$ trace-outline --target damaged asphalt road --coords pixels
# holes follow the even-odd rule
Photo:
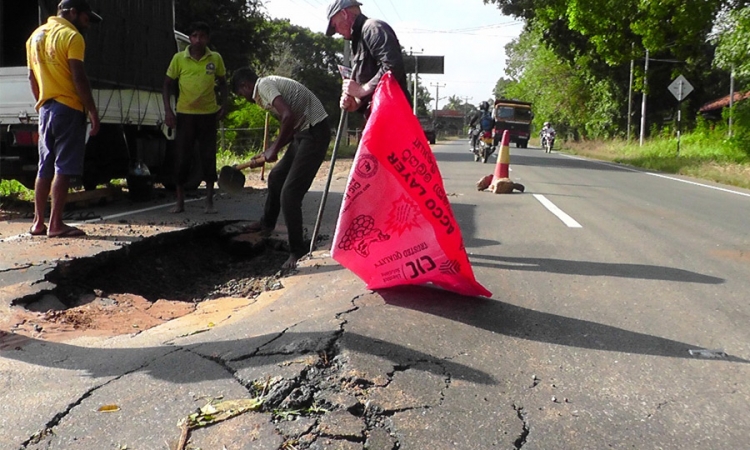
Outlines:
[[[690,241],[705,248],[704,238],[662,244],[678,235],[676,226],[652,241],[645,230],[662,230],[638,199],[622,205],[609,196],[591,212],[582,205],[600,198],[595,190],[574,190],[583,183],[598,187],[615,178],[620,184],[605,191],[624,194],[631,172],[575,168],[574,163],[520,149],[513,175],[527,186],[526,193],[501,198],[477,191],[473,182],[487,170],[466,159],[465,140],[459,150],[446,143],[435,148],[477,278],[495,294],[492,299],[466,298],[422,286],[369,292],[358,278],[331,260],[325,244],[293,274],[276,274],[275,262],[266,262],[257,280],[241,279],[247,261],[217,258],[219,248],[193,238],[189,253],[203,247],[209,266],[221,266],[215,287],[207,287],[198,275],[173,269],[201,262],[178,253],[174,259],[142,252],[146,272],[113,281],[98,263],[79,266],[69,264],[87,256],[124,252],[133,256],[145,238],[192,227],[198,222],[198,204],[188,204],[188,214],[165,224],[161,212],[145,212],[139,217],[83,225],[90,237],[85,240],[54,241],[27,237],[0,244],[1,253],[13,246],[14,258],[0,266],[0,318],[10,313],[14,299],[34,299],[42,293],[95,292],[94,306],[116,311],[123,303],[122,291],[146,288],[139,295],[158,304],[166,291],[159,283],[191,282],[190,312],[175,318],[166,318],[113,335],[79,334],[73,339],[52,339],[46,325],[28,322],[23,334],[0,326],[0,449],[176,449],[185,430],[177,425],[210,403],[246,399],[262,399],[260,407],[211,425],[189,430],[186,449],[261,449],[416,449],[740,449],[750,440],[750,369],[746,321],[747,257],[740,246],[687,254]],[[585,228],[569,231],[528,193],[543,192],[576,208]],[[255,220],[264,198],[219,198],[217,220]],[[346,173],[336,177],[323,229],[332,232]],[[305,217],[314,217],[319,197],[311,191],[305,201]],[[609,210],[631,212],[638,211],[636,226]],[[92,276],[72,277],[62,267],[90,270]],[[18,221],[15,232],[0,231],[2,238],[25,231],[29,224]],[[691,229],[708,229],[691,218]]]
[[[55,343],[32,340],[20,343],[19,349],[2,353],[14,405],[24,404],[24,414],[3,414],[3,448],[43,449],[160,448],[175,444],[181,432],[176,423],[212,398],[235,399],[262,396],[265,402],[260,412],[249,413],[191,433],[190,446],[197,448],[372,448],[423,448],[424,443],[445,439],[446,448],[465,448],[467,436],[454,444],[449,443],[465,429],[472,428],[473,439],[480,448],[487,439],[481,429],[491,425],[492,443],[499,448],[511,448],[524,430],[513,409],[485,398],[478,401],[496,405],[475,418],[469,412],[478,400],[467,396],[471,386],[491,387],[497,383],[491,375],[461,362],[465,355],[435,350],[431,354],[417,349],[424,336],[416,327],[408,343],[391,342],[387,328],[373,324],[388,322],[391,309],[377,293],[361,294],[361,287],[330,263],[305,266],[278,299],[260,297],[255,304],[234,312],[219,325],[205,331],[207,321],[178,319],[168,324],[167,329],[154,328],[133,336],[123,336],[96,343]],[[330,283],[311,292],[310,281],[324,272]],[[119,411],[112,413],[96,412],[102,405],[118,405]],[[441,417],[450,422],[449,426],[440,425]],[[476,419],[487,422],[477,427]]]

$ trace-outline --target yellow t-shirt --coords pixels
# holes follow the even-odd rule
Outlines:
[[[179,95],[176,107],[176,112],[186,114],[209,114],[216,113],[220,108],[217,102],[214,89],[216,77],[225,77],[226,71],[223,60],[220,54],[207,49],[203,57],[199,61],[192,58],[188,48],[174,55],[166,73],[168,77],[178,80],[179,86]]]
[[[27,66],[34,74],[39,87],[40,93],[36,106],[37,111],[45,101],[52,99],[83,112],[84,106],[76,90],[68,60],[73,59],[83,61],[85,50],[84,38],[72,24],[64,18],[54,16],[49,18],[47,23],[37,28],[26,42],[27,58]]]

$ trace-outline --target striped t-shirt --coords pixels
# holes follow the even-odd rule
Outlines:
[[[295,117],[295,132],[301,131],[318,123],[325,119],[328,115],[319,99],[307,88],[299,82],[288,78],[277,76],[260,77],[256,82],[253,98],[257,104],[280,117],[280,113],[273,107],[273,101],[280,96],[289,106]]]

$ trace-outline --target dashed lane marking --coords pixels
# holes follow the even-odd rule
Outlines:
[[[570,216],[563,211],[543,195],[539,194],[533,194],[534,197],[544,206],[570,228],[583,228],[580,224]]]

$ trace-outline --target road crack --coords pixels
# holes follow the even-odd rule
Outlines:
[[[515,449],[521,449],[526,443],[528,439],[530,432],[530,427],[527,418],[527,414],[524,410],[524,407],[513,404],[512,407],[516,412],[517,416],[522,423],[522,431],[518,438],[515,440],[514,445]]]

